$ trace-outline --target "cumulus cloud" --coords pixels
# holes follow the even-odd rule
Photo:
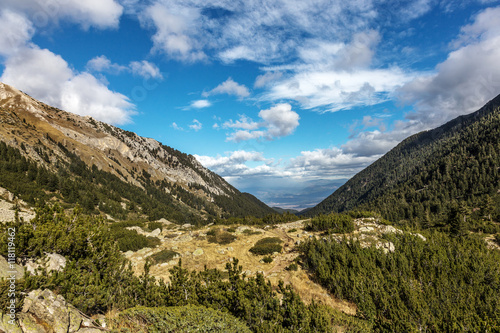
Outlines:
[[[79,24],[82,28],[86,29],[93,27],[101,29],[118,27],[120,18],[123,12],[123,8],[116,0],[90,0],[86,1],[72,0],[25,0],[21,1],[17,0],[5,0],[2,4],[3,7],[25,13],[29,16],[37,27],[41,28],[51,24],[56,24],[60,20],[65,20]]]
[[[90,115],[100,120],[114,124],[123,124],[131,121],[131,116],[135,113],[134,106],[127,97],[119,93],[111,91],[106,85],[87,72],[75,72],[62,57],[46,49],[41,48],[31,42],[36,30],[45,27],[49,22],[42,25],[40,19],[44,17],[51,22],[56,22],[60,19],[66,19],[78,24],[85,28],[92,26],[99,28],[117,27],[123,8],[113,0],[99,1],[98,7],[95,0],[84,2],[73,0],[61,2],[56,0],[47,2],[35,0],[16,1],[6,0],[0,13],[3,30],[0,39],[0,52],[4,57],[4,69],[0,80],[26,92],[32,96],[50,105],[81,115]],[[101,57],[90,63],[91,67],[109,67],[113,65]]]
[[[250,93],[247,87],[234,81],[230,76],[227,80],[220,84],[216,87],[208,92],[206,92],[202,95],[207,96],[219,94],[225,94],[232,95],[236,96],[240,98],[249,97]]]
[[[245,163],[250,161],[255,162],[259,162],[270,163],[271,161],[264,158],[261,152],[238,150],[239,151],[228,152],[223,156],[218,155],[215,157],[195,155],[196,159],[204,166],[224,177],[228,176],[232,177],[236,177],[244,175],[254,174],[265,169],[267,164],[265,164],[255,168],[248,167]]]
[[[342,150],[347,154],[352,154],[352,156],[361,157],[379,157],[397,145],[404,138],[392,132],[390,133],[384,133],[377,130],[373,131],[367,131],[359,133],[356,137],[348,141],[346,144],[342,145]]]
[[[500,23],[496,18],[500,13],[500,8],[490,8],[478,14],[473,23],[462,28],[461,34],[453,45],[459,47],[450,52],[445,61],[437,65],[434,72],[427,75],[420,76],[405,84],[399,91],[399,97],[403,102],[415,105],[415,112],[408,115],[408,119],[418,123],[421,128],[427,128],[434,127],[460,115],[475,111],[500,92],[500,68],[497,63],[500,58]]]
[[[291,134],[299,124],[300,117],[296,112],[292,111],[291,105],[287,103],[282,103],[270,108],[259,112],[259,117],[263,119],[266,127],[267,127],[267,135],[272,138],[286,136]]]
[[[294,110],[293,112],[291,105],[287,103],[280,103],[268,109],[262,110],[258,113],[262,121],[256,122],[244,115],[240,115],[240,119],[236,121],[231,120],[227,121],[223,124],[223,128],[236,130],[228,135],[226,140],[238,142],[254,139],[264,138],[268,140],[272,140],[276,138],[287,136],[293,133],[298,126],[300,117]]]
[[[5,68],[0,80],[26,92],[35,98],[53,106],[81,115],[89,115],[106,122],[114,124],[123,124],[131,121],[131,117],[134,113],[134,106],[126,96],[112,91],[105,85],[89,73],[75,73],[61,56],[57,55],[46,49],[41,49],[36,46],[26,46],[19,52],[8,58],[4,64]]]
[[[202,129],[202,123],[196,119],[194,119],[192,124],[188,127],[195,131],[196,131],[196,132]]]
[[[316,149],[312,151],[302,151],[300,156],[291,159],[287,169],[290,172],[296,177],[303,177],[309,179],[328,179],[349,178],[376,160],[381,155],[363,156],[358,156],[354,154],[345,152],[342,148],[332,147],[334,148]]]
[[[246,188],[253,188],[261,184],[268,188],[271,184],[292,189],[306,186],[319,180],[323,181],[342,180],[348,179],[377,159],[379,156],[358,156],[344,151],[340,148],[332,147],[323,149],[317,149],[310,151],[302,151],[299,156],[291,159],[287,162],[277,161],[266,158],[262,152],[240,150],[231,152],[226,152],[224,156],[206,156],[194,155],[202,165],[222,176],[232,184]]]
[[[261,124],[253,121],[245,115],[240,115],[240,119],[236,121],[230,120],[223,123],[223,128],[241,129],[248,130],[255,130],[261,127]]]
[[[120,124],[131,122],[131,115],[134,114],[133,107],[126,96],[110,90],[100,81],[88,73],[82,73],[73,77],[65,83],[61,95],[61,108],[68,111],[82,115],[89,115],[94,117],[107,123]]]
[[[21,48],[25,46],[31,39],[35,31],[35,30],[31,22],[24,16],[9,10],[2,10],[0,13],[0,22],[2,22],[2,32],[0,35],[0,55],[4,55],[7,56],[16,53]]]

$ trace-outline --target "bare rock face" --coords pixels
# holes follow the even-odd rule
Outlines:
[[[93,333],[102,332],[101,328],[93,324],[91,320],[82,315],[80,311],[70,304],[60,295],[57,295],[47,289],[45,290],[35,290],[30,292],[25,298],[22,311],[16,315],[18,321],[18,325],[13,325],[9,323],[9,317],[5,314],[0,313],[0,332],[13,333]]]
[[[36,261],[30,260],[26,263],[26,270],[32,274],[34,274],[38,268],[43,268],[46,272],[57,271],[62,271],[66,265],[67,260],[64,256],[54,253],[46,253],[45,258]]]
[[[21,327],[24,328],[24,332],[28,332],[27,321],[28,317],[34,317],[38,319],[37,322],[41,322],[42,326],[50,327],[55,333],[77,332],[80,328],[80,324],[82,321],[82,317],[80,313],[73,305],[66,303],[65,299],[60,295],[56,295],[51,291],[47,289],[45,290],[36,290],[29,293],[24,302],[24,305],[22,310],[24,319],[20,321]]]

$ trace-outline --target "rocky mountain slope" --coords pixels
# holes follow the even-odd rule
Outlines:
[[[433,130],[425,131],[409,137],[381,158],[355,176],[314,208],[307,211],[304,215],[313,216],[321,213],[351,210],[377,210],[387,219],[394,221],[404,220],[417,222],[425,226],[445,222],[461,204],[461,215],[476,214],[478,220],[494,221],[498,219],[500,208],[498,192],[500,188],[500,95],[476,112],[465,116],[461,116]],[[494,233],[497,228],[493,224],[481,227],[483,231]]]
[[[49,198],[56,196],[62,202],[81,202],[88,191],[93,202],[88,205],[89,210],[99,210],[122,216],[130,212],[185,221],[194,215],[203,220],[221,217],[253,215],[260,216],[274,212],[252,195],[241,193],[219,176],[205,168],[192,156],[184,154],[153,139],[142,137],[88,117],[83,117],[51,107],[34,99],[10,86],[0,83],[0,141],[4,142],[3,157],[12,163],[3,168],[10,172],[23,172],[27,175],[32,168],[36,174],[32,179],[45,193],[50,192]],[[2,186],[20,196],[27,186],[17,188],[6,180]],[[137,194],[126,196],[117,189],[122,187],[122,192],[141,191],[147,196]],[[184,212],[179,215],[161,216],[166,210]],[[96,187],[107,187],[108,195],[100,195]],[[83,185],[86,193],[79,193]],[[154,198],[152,203],[146,197]]]

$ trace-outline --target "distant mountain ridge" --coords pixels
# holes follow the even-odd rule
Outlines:
[[[500,94],[479,110],[471,114],[458,117],[435,129],[416,134],[406,139],[378,160],[357,174],[332,194],[316,206],[303,214],[310,216],[330,212],[340,212],[350,210],[377,210],[386,218],[393,221],[404,220],[433,220],[445,217],[450,211],[451,207],[463,202],[472,207],[480,207],[484,202],[496,197],[500,186]]]
[[[38,101],[10,86],[0,83],[0,140],[8,147],[17,150],[22,157],[37,165],[32,168],[40,168],[46,171],[36,171],[45,175],[55,183],[52,189],[62,202],[68,201],[63,192],[69,190],[61,187],[68,186],[70,191],[78,191],[75,196],[79,198],[86,196],[81,189],[75,189],[65,181],[74,181],[81,185],[85,183],[82,179],[90,176],[90,182],[95,188],[106,186],[103,180],[99,183],[96,179],[105,179],[108,185],[111,180],[115,189],[109,189],[108,202],[95,191],[87,189],[96,195],[94,209],[99,210],[107,205],[122,206],[107,210],[117,210],[122,215],[134,210],[156,218],[163,212],[175,210],[182,211],[182,215],[171,213],[168,217],[180,220],[195,216],[201,220],[233,216],[254,215],[258,217],[274,212],[272,209],[251,195],[242,193],[228,183],[221,177],[202,166],[193,156],[182,153],[153,139],[143,137],[96,120],[89,116],[83,117],[51,107]],[[144,191],[137,203],[131,196],[127,197],[116,189],[126,186],[128,191]],[[10,189],[7,184],[0,185],[18,194],[21,189]],[[155,198],[150,203],[145,197]],[[42,181],[40,185],[47,191]],[[144,210],[144,206],[153,206]],[[119,185],[120,181],[127,185]]]

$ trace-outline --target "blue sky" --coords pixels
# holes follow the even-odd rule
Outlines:
[[[161,142],[197,157],[202,164],[223,176],[240,190],[252,193],[268,204],[289,208],[304,208],[314,205],[351,177],[410,135],[439,125],[459,115],[473,112],[500,92],[500,1],[436,1],[432,0],[402,1],[249,0],[243,1],[205,0],[88,0],[0,0],[1,33],[0,38],[0,80],[17,88],[44,102],[81,115],[88,115]]]

